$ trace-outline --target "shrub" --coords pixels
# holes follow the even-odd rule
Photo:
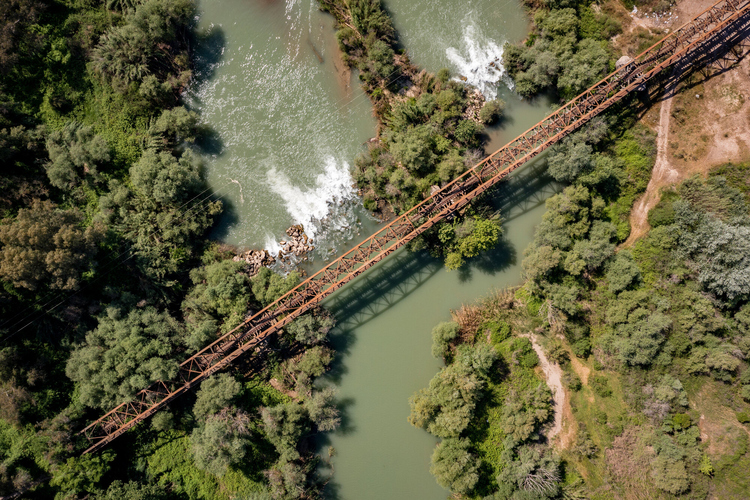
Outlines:
[[[509,338],[511,332],[511,328],[509,324],[503,321],[498,320],[494,320],[486,323],[478,330],[485,333],[489,332],[490,336],[490,341],[495,348],[499,349],[500,344],[508,338]]]
[[[736,415],[738,421],[743,424],[750,423],[750,412],[746,412],[742,411],[744,412],[738,412]]]
[[[479,113],[479,117],[480,121],[486,124],[491,124],[497,120],[501,117],[504,110],[505,104],[502,100],[490,100],[485,103],[481,109]]]
[[[581,380],[575,373],[568,371],[563,373],[562,381],[565,386],[570,390],[578,392],[582,388],[582,384]]]
[[[601,397],[608,397],[612,395],[612,391],[609,385],[607,377],[603,375],[595,374],[589,378],[589,384],[594,392]]]
[[[457,337],[460,329],[459,325],[454,322],[442,322],[433,328],[432,333],[432,355],[437,358],[444,358],[448,352],[449,343]]]

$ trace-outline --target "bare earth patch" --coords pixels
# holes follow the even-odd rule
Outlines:
[[[691,406],[697,409],[701,414],[698,424],[701,434],[701,440],[708,443],[707,453],[714,459],[724,455],[731,454],[736,446],[738,434],[745,433],[750,434],[747,428],[738,422],[734,411],[721,403],[715,392],[715,388],[710,384],[705,384],[696,395],[695,401],[691,401]]]
[[[742,161],[750,156],[750,57],[745,57],[740,63],[728,71],[704,80],[698,75],[694,75],[692,82],[683,83],[676,93],[670,88],[660,105],[657,133],[657,156],[651,179],[645,192],[635,203],[630,216],[631,234],[623,246],[630,246],[649,229],[647,218],[648,212],[659,202],[662,189],[674,185],[696,174],[705,175],[712,168],[729,161]],[[710,6],[712,2],[692,0],[678,3],[675,11],[680,21],[688,19]]]
[[[552,392],[553,398],[554,423],[546,437],[550,440],[561,432],[563,428],[563,417],[565,413],[568,417],[568,421],[573,422],[571,409],[562,384],[562,370],[558,364],[550,362],[537,340],[536,336],[533,333],[526,336],[531,342],[533,348],[540,360],[540,366],[545,376],[546,382]],[[559,445],[564,449],[568,448],[572,443],[570,439],[574,433],[569,430],[559,439]]]

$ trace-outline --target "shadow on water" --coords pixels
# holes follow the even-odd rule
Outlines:
[[[211,79],[213,76],[218,63],[222,61],[226,45],[226,35],[223,29],[219,26],[212,26],[208,29],[195,34],[194,41],[196,47],[194,56],[195,66],[193,85],[199,85]]]
[[[354,331],[389,310],[404,298],[412,294],[440,270],[442,266],[440,262],[423,252],[415,253],[401,250],[392,257],[353,282],[348,288],[332,296],[325,304],[326,308],[333,313],[337,320],[337,324],[331,336],[331,343],[338,354],[326,378],[338,384],[346,373],[346,368],[341,361],[350,351],[356,341]]]
[[[222,211],[217,217],[210,231],[210,239],[217,241],[224,241],[228,237],[229,231],[233,225],[239,222],[239,216],[234,204],[228,197],[222,196],[218,196],[218,198],[222,203]]]

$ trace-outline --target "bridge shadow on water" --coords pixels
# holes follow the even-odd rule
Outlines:
[[[346,360],[357,340],[357,330],[382,315],[386,314],[401,302],[427,284],[443,267],[442,261],[432,257],[425,252],[412,253],[405,249],[401,249],[331,296],[323,304],[336,318],[337,324],[331,335],[331,343],[337,353],[330,371],[326,376],[327,381],[338,384],[347,373]],[[560,189],[546,173],[546,166],[543,160],[537,160],[517,171],[488,194],[491,206],[503,216],[504,226],[543,205],[548,197],[556,193]],[[472,280],[476,273],[487,275],[495,275],[506,271],[517,263],[519,254],[523,252],[523,248],[516,248],[508,237],[504,237],[495,248],[469,261],[459,272],[459,280],[464,283]],[[349,415],[349,410],[356,402],[354,398],[343,398],[337,401],[342,417],[341,427],[336,431],[337,435],[346,435],[355,432],[356,428]],[[321,456],[326,456],[326,448],[332,444],[328,435],[322,434],[316,440],[316,446]],[[334,481],[327,483],[325,498],[339,499],[338,488]],[[327,466],[322,466],[322,475],[326,474]]]

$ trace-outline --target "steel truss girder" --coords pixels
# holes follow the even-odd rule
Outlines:
[[[171,381],[159,381],[138,393],[132,401],[121,404],[81,431],[92,444],[84,453],[98,450],[209,376],[227,367],[245,353],[254,351],[291,321],[314,307],[331,294],[442,220],[453,215],[518,168],[632,92],[643,88],[644,84],[675,63],[684,63],[685,68],[692,66],[705,67],[707,63],[716,60],[720,50],[725,52],[744,40],[745,32],[750,25],[750,0],[721,0],[711,7],[643,52],[630,63],[610,74],[505,146],[492,154],[290,291],[275,302],[251,317],[233,330],[181,363],[177,377]]]

